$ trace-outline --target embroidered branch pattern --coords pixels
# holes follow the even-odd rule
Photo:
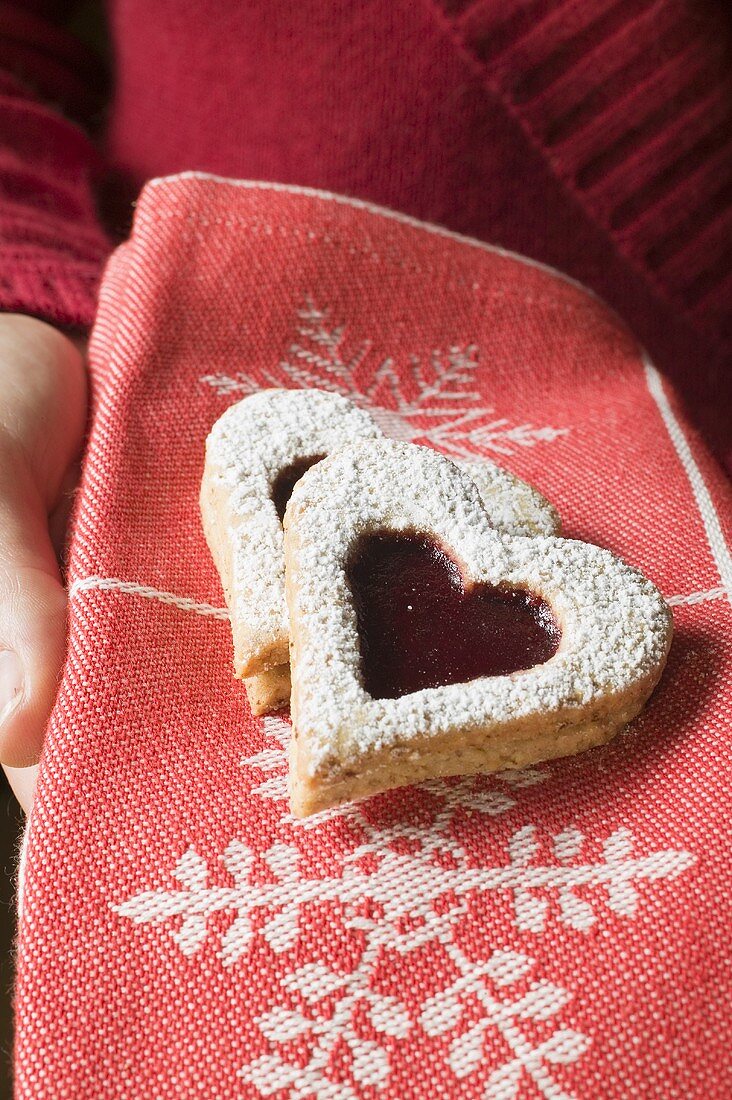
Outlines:
[[[367,407],[383,431],[391,437],[432,446],[454,458],[475,459],[488,452],[510,456],[516,449],[553,441],[568,432],[568,428],[536,427],[530,424],[515,425],[484,406],[475,378],[481,364],[477,345],[433,350],[426,360],[412,355],[405,364],[377,356],[368,340],[350,349],[346,325],[335,325],[327,312],[309,299],[299,311],[295,338],[278,365],[255,379],[246,373],[206,375],[200,380],[224,396],[242,397],[268,386],[283,388],[319,388],[339,394]]]
[[[453,1073],[460,1079],[474,1075],[483,1062],[485,1034],[493,1027],[499,1032],[514,1056],[490,1072],[483,1093],[486,1100],[510,1100],[517,1095],[524,1073],[532,1079],[542,1095],[553,1098],[568,1095],[559,1089],[547,1065],[567,1065],[577,1061],[588,1048],[591,1040],[580,1032],[566,1028],[557,1028],[539,1045],[531,1045],[521,1030],[521,1020],[545,1021],[557,1014],[571,999],[571,994],[556,984],[545,981],[534,981],[524,994],[513,1000],[501,999],[495,992],[525,977],[534,968],[532,959],[512,951],[496,950],[483,965],[473,966],[455,944],[450,944],[448,951],[461,976],[444,990],[425,1001],[419,1021],[428,1036],[453,1033],[448,1060]],[[463,1028],[467,1004],[471,999],[479,1003],[482,1013],[478,1020]]]
[[[338,1044],[347,1047],[350,1073],[357,1085],[380,1087],[390,1074],[389,1052],[383,1040],[402,1039],[409,1033],[413,1023],[408,1008],[395,997],[378,993],[371,987],[371,975],[384,939],[378,927],[372,925],[367,934],[366,945],[357,968],[349,974],[338,973],[319,963],[306,963],[295,970],[283,983],[286,991],[297,998],[307,1011],[278,1007],[258,1019],[258,1025],[271,1044],[283,1046],[293,1039],[307,1037],[311,1044],[309,1061],[305,1067],[291,1064],[279,1053],[263,1055],[239,1071],[239,1075],[253,1084],[266,1096],[285,1088],[289,1089],[292,1100],[307,1096],[346,1097],[356,1100],[357,1094],[346,1082],[333,1080],[329,1073],[334,1048]],[[372,1030],[382,1041],[367,1038],[360,1033],[357,1020],[359,1011],[364,1015]],[[329,1012],[324,1003],[330,998],[335,998],[335,1007]]]
[[[453,1075],[475,1080],[475,1093],[494,1100],[511,1100],[526,1080],[548,1100],[571,1097],[556,1079],[557,1068],[579,1059],[591,1040],[552,1021],[572,999],[568,992],[547,980],[526,981],[534,965],[525,955],[491,946],[482,960],[468,957],[461,946],[459,926],[476,900],[491,897],[509,906],[510,921],[517,929],[541,935],[552,921],[584,933],[607,911],[631,919],[639,906],[639,883],[674,879],[694,862],[689,852],[664,850],[637,856],[629,829],[617,829],[598,844],[572,826],[546,838],[531,824],[512,830],[500,861],[476,856],[453,827],[456,812],[494,816],[491,788],[477,789],[462,781],[431,781],[426,787],[435,804],[429,826],[402,821],[379,827],[353,807],[354,838],[331,868],[313,872],[296,840],[299,834],[283,816],[281,824],[287,838],[257,853],[239,838],[232,839],[220,858],[230,884],[212,881],[212,868],[194,848],[187,849],[171,872],[176,885],[143,891],[112,907],[120,916],[140,925],[167,926],[177,946],[187,956],[195,956],[212,937],[218,937],[218,959],[227,969],[242,960],[258,936],[291,967],[281,981],[282,999],[257,1018],[256,1025],[271,1049],[242,1068],[239,1074],[265,1096],[287,1089],[292,1100],[313,1096],[356,1100],[361,1086],[382,1087],[391,1073],[391,1054],[418,1029],[430,1039],[442,1039],[447,1064]],[[443,983],[415,1005],[378,989],[378,965],[385,955],[402,956],[427,946],[444,953],[445,961],[432,976]],[[343,936],[359,933],[359,947],[350,970],[337,971],[313,950],[308,913],[329,909]],[[259,795],[279,801],[285,792],[272,781],[280,779],[288,726],[279,719],[269,719],[265,730],[276,743],[247,759],[247,768],[270,773]],[[534,770],[512,775],[509,790],[538,781]],[[526,1022],[543,1025],[550,1021],[553,1029],[537,1040],[526,1035]],[[211,918],[221,912],[233,917],[224,933],[212,931]],[[290,1060],[291,1043],[307,1047],[307,1064]],[[507,1054],[497,1065],[495,1061],[496,1035]],[[523,988],[508,997],[506,988],[523,982]]]
[[[221,858],[235,885],[209,887],[207,865],[192,847],[181,856],[172,873],[181,888],[143,892],[113,908],[137,923],[158,924],[179,916],[183,921],[172,936],[184,954],[195,954],[207,937],[206,919],[220,910],[237,914],[222,942],[220,956],[225,966],[238,961],[252,936],[251,917],[256,910],[271,912],[257,927],[274,951],[289,949],[297,940],[301,899],[352,906],[366,898],[384,908],[384,920],[397,925],[403,916],[424,920],[428,940],[434,938],[435,904],[448,896],[454,900],[455,911],[462,911],[462,899],[474,892],[507,894],[512,900],[515,927],[539,933],[545,931],[552,901],[556,901],[558,920],[571,927],[584,932],[598,920],[593,904],[577,895],[577,887],[602,886],[606,906],[615,913],[632,918],[638,905],[637,884],[644,880],[674,879],[695,861],[689,853],[665,849],[640,858],[632,855],[632,836],[627,828],[615,831],[602,843],[602,859],[571,863],[586,841],[576,829],[568,829],[551,838],[560,864],[536,861],[538,847],[536,827],[528,824],[510,836],[507,864],[474,866],[458,842],[441,830],[439,813],[436,828],[426,833],[413,826],[399,824],[386,829],[367,826],[369,837],[344,858],[340,874],[312,879],[301,872],[301,852],[296,846],[277,842],[262,856],[275,881],[263,883],[250,880],[254,855],[241,840],[233,839]],[[393,932],[391,943],[400,942],[399,934]],[[366,869],[365,856],[375,857]]]
[[[533,959],[513,951],[495,950],[486,963],[476,966],[452,943],[447,952],[461,976],[445,990],[426,999],[417,1022],[429,1037],[452,1033],[447,1062],[457,1079],[484,1077],[483,1096],[488,1100],[513,1100],[525,1075],[533,1081],[541,1095],[550,1098],[568,1097],[551,1074],[551,1065],[567,1065],[577,1060],[590,1045],[590,1038],[570,1028],[556,1028],[538,1045],[527,1040],[521,1021],[547,1021],[571,1001],[571,995],[555,984],[542,981],[532,982],[526,992],[512,998],[505,995],[504,988],[526,977],[534,966]],[[292,1100],[313,1096],[355,1100],[358,1094],[347,1082],[334,1082],[327,1074],[328,1061],[338,1037],[349,1047],[351,1073],[355,1083],[379,1088],[391,1073],[387,1046],[360,1036],[353,1023],[355,1005],[364,1004],[373,1030],[388,1039],[405,1039],[414,1023],[406,1006],[394,997],[375,994],[363,980],[379,937],[371,937],[358,971],[348,977],[309,963],[295,971],[286,984],[289,991],[298,993],[313,1011],[307,1015],[294,1009],[278,1009],[261,1017],[258,1023],[272,1044],[284,1046],[293,1039],[310,1036],[314,1050],[306,1067],[289,1063],[280,1053],[263,1055],[241,1070],[239,1075],[253,1084],[264,1097],[286,1088]],[[485,1075],[485,1038],[491,1030],[498,1033],[510,1051],[508,1059]],[[464,1029],[461,1024],[471,1001],[479,1003],[483,1015]],[[339,997],[333,1014],[317,1015],[318,1004],[334,992]]]

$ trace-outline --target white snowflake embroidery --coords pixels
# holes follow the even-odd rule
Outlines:
[[[526,992],[511,999],[503,990],[531,972],[534,960],[513,951],[494,950],[485,964],[474,965],[453,942],[448,945],[448,955],[461,975],[446,990],[425,999],[417,1022],[429,1037],[454,1033],[446,1060],[457,1079],[483,1078],[482,1095],[488,1100],[513,1100],[525,1075],[534,1082],[540,1094],[553,1100],[570,1097],[557,1083],[549,1066],[572,1064],[588,1049],[591,1039],[571,1028],[556,1028],[541,1042],[533,1045],[522,1030],[521,1021],[544,1022],[556,1014],[571,1000],[571,994],[551,982],[533,981]],[[299,993],[313,1012],[306,1015],[294,1009],[278,1008],[259,1019],[258,1024],[274,1047],[308,1035],[314,1046],[307,1066],[292,1065],[279,1053],[263,1055],[238,1073],[266,1096],[287,1088],[292,1100],[302,1100],[309,1096],[356,1100],[357,1094],[347,1083],[332,1081],[327,1075],[328,1060],[337,1040],[347,1044],[355,1083],[381,1087],[391,1073],[387,1046],[360,1036],[353,1025],[353,1008],[359,1002],[364,1004],[373,1029],[388,1040],[406,1038],[414,1023],[406,1006],[393,996],[383,996],[370,989],[366,976],[382,937],[371,937],[358,970],[346,977],[317,964],[302,965],[285,983],[288,991]],[[486,1073],[485,1038],[492,1031],[499,1033],[510,1053],[506,1061]],[[461,1030],[462,1017],[472,1000],[482,1009],[478,1020]],[[333,1014],[317,1015],[318,1002],[335,993],[339,997]]]
[[[294,1008],[278,1007],[258,1019],[257,1024],[272,1045],[283,1045],[295,1038],[308,1037],[311,1044],[307,1066],[290,1065],[280,1053],[264,1055],[239,1071],[239,1076],[253,1083],[265,1097],[283,1088],[289,1088],[291,1100],[312,1096],[355,1097],[357,1093],[346,1083],[331,1081],[328,1071],[331,1055],[336,1044],[344,1045],[348,1051],[351,1074],[356,1084],[378,1087],[387,1080],[390,1070],[388,1047],[377,1041],[360,1035],[356,1021],[357,1010],[364,1013],[373,1030],[384,1040],[404,1038],[413,1026],[409,1011],[396,997],[379,994],[371,987],[371,975],[385,938],[378,926],[371,924],[367,932],[366,945],[357,967],[350,973],[338,973],[319,963],[306,963],[288,975],[283,984],[285,991],[304,1004],[307,1014]],[[335,1008],[328,1012],[322,1003],[335,995]],[[349,923],[352,928],[358,923],[355,919]]]
[[[382,430],[389,436],[434,447],[455,458],[476,459],[488,452],[511,456],[517,448],[553,441],[568,432],[568,428],[536,427],[529,424],[514,425],[485,407],[475,379],[481,362],[476,345],[433,350],[426,360],[414,355],[398,366],[393,358],[378,358],[368,340],[349,351],[345,324],[334,325],[327,310],[319,308],[309,299],[298,313],[297,335],[279,364],[256,379],[245,372],[206,375],[200,380],[224,396],[245,396],[267,386],[286,388],[319,388],[337,393],[368,407]]]
[[[385,920],[397,926],[403,916],[426,921],[428,939],[434,939],[434,905],[449,895],[459,911],[464,897],[472,892],[505,894],[512,898],[514,926],[537,933],[545,930],[552,898],[556,898],[559,922],[584,932],[598,920],[592,904],[576,894],[577,887],[602,886],[607,907],[616,914],[632,918],[639,904],[636,884],[644,880],[674,879],[695,861],[690,853],[665,849],[643,857],[633,857],[631,831],[619,828],[602,842],[602,859],[574,862],[586,842],[580,831],[570,828],[551,838],[559,863],[537,861],[539,846],[536,827],[527,824],[513,834],[508,843],[508,863],[497,865],[476,865],[448,829],[453,814],[438,812],[430,830],[402,823],[383,828],[362,822],[365,839],[344,857],[340,873],[315,879],[301,875],[301,851],[293,845],[277,842],[262,856],[276,881],[263,884],[249,881],[254,856],[242,841],[233,839],[222,856],[224,866],[234,880],[233,887],[208,887],[208,867],[192,847],[181,857],[172,873],[183,889],[146,891],[114,908],[137,923],[160,923],[178,916],[183,920],[174,937],[184,954],[195,954],[206,937],[206,918],[223,909],[237,914],[222,943],[221,958],[225,965],[238,961],[251,936],[250,917],[255,910],[270,910],[261,932],[274,951],[285,950],[297,940],[301,890],[308,900],[353,905],[366,898],[384,908]],[[366,856],[376,856],[376,868],[363,866]],[[394,931],[391,942],[400,940]]]
[[[280,994],[254,1021],[269,1049],[240,1069],[239,1076],[264,1097],[285,1091],[291,1100],[357,1100],[363,1089],[379,1090],[389,1083],[394,1053],[418,1034],[442,1045],[447,1069],[472,1095],[490,1100],[513,1100],[525,1086],[549,1100],[574,1100],[561,1081],[561,1068],[577,1061],[590,1046],[590,1038],[558,1021],[573,995],[553,982],[534,976],[535,961],[521,953],[492,943],[469,957],[460,931],[474,906],[488,900],[506,909],[508,923],[525,935],[542,935],[553,923],[581,935],[609,914],[632,920],[640,904],[639,884],[674,879],[695,861],[690,853],[668,849],[637,856],[630,831],[621,827],[603,838],[587,838],[573,825],[547,837],[531,824],[512,829],[503,849],[469,850],[455,824],[467,815],[487,818],[483,836],[493,837],[490,820],[516,809],[520,790],[552,778],[548,768],[423,783],[431,805],[429,826],[405,819],[377,826],[363,806],[347,806],[298,821],[287,813],[287,754],[290,724],[272,717],[264,721],[264,744],[242,762],[253,782],[249,793],[273,806],[280,837],[261,853],[234,837],[220,856],[227,883],[193,847],[172,868],[173,885],[140,891],[112,908],[135,925],[165,927],[182,953],[191,957],[211,943],[223,967],[236,966],[261,939],[283,963]],[[291,388],[319,386],[368,406],[387,435],[435,446],[453,457],[472,458],[554,440],[568,430],[513,424],[483,406],[477,382],[479,355],[476,346],[455,347],[401,364],[376,355],[368,342],[349,348],[345,324],[334,324],[326,312],[309,301],[300,312],[296,336],[280,363],[264,376],[209,374],[202,381],[224,396],[242,396],[268,386]],[[421,949],[443,952],[444,962],[431,970],[427,983],[399,996],[379,988],[379,968],[385,957],[406,956]],[[349,969],[337,970],[320,955],[309,924],[311,907],[331,912],[331,935],[358,935]],[[337,829],[346,823],[349,839],[330,852],[336,863],[314,868],[303,856],[304,830]],[[224,913],[232,918],[224,932],[212,916]]]
[[[428,1035],[453,1034],[448,1060],[453,1073],[460,1079],[474,1075],[484,1062],[484,1037],[494,1027],[508,1044],[513,1057],[494,1069],[488,1076],[483,1093],[485,1100],[513,1100],[526,1073],[545,1097],[568,1097],[552,1077],[547,1065],[566,1065],[575,1062],[589,1047],[591,1039],[574,1029],[558,1028],[538,1045],[532,1045],[521,1030],[521,1020],[545,1021],[558,1013],[571,999],[571,993],[548,981],[533,981],[527,992],[513,1000],[502,999],[492,990],[509,986],[530,973],[534,961],[514,951],[495,950],[485,964],[473,965],[455,944],[449,944],[448,952],[461,976],[445,989],[425,1001],[419,1021]],[[461,1025],[466,1006],[471,998],[478,1002],[482,1011],[477,1021],[462,1030]]]
[[[460,801],[449,783],[434,783],[430,791],[441,801],[428,828],[400,821],[388,826],[376,826],[364,815],[357,819],[358,837],[333,869],[313,875],[295,843],[276,842],[257,856],[239,838],[232,839],[221,858],[232,885],[211,885],[208,865],[192,847],[179,859],[172,873],[177,888],[146,890],[113,907],[136,924],[171,925],[173,938],[184,955],[195,955],[210,935],[208,920],[218,912],[232,913],[233,921],[221,937],[218,955],[225,968],[238,963],[258,935],[279,955],[297,948],[298,965],[282,982],[285,1004],[274,1005],[256,1021],[263,1035],[275,1049],[297,1039],[308,1043],[308,1065],[291,1065],[282,1051],[268,1052],[239,1071],[263,1096],[284,1088],[294,1100],[309,1096],[356,1097],[359,1085],[381,1086],[390,1074],[390,1050],[418,1027],[431,1036],[451,1035],[447,1063],[457,1078],[483,1074],[482,1096],[510,1100],[526,1076],[545,1098],[569,1097],[556,1081],[553,1068],[579,1059],[590,1040],[561,1026],[533,1046],[521,1029],[520,1020],[547,1021],[567,1005],[571,995],[551,982],[538,981],[516,998],[508,999],[499,992],[529,972],[532,960],[509,951],[492,949],[484,961],[468,958],[461,949],[456,926],[467,917],[471,900],[493,895],[510,901],[512,922],[516,928],[540,935],[553,914],[560,923],[585,933],[599,917],[603,904],[614,913],[630,919],[638,908],[638,882],[675,878],[694,861],[689,852],[666,850],[635,857],[630,831],[619,828],[601,843],[599,857],[584,857],[589,841],[572,826],[549,838],[552,857],[543,856],[536,827],[527,824],[510,835],[506,861],[495,863],[467,851],[452,825],[457,808],[490,815],[493,807],[460,785]],[[404,955],[426,945],[439,945],[453,965],[439,968],[447,984],[425,998],[416,1014],[398,999],[379,993],[375,975],[377,960],[389,951]],[[350,973],[334,972],[316,956],[302,961],[307,928],[306,912],[312,904],[330,906],[345,930],[358,930],[363,937],[359,958]],[[509,1057],[498,1066],[486,1066],[484,1037],[496,1030],[508,1046]],[[352,1084],[329,1078],[334,1045],[347,1050]],[[266,749],[249,760],[249,766],[280,768],[278,750]],[[364,1012],[379,1040],[363,1036],[356,1024]],[[267,865],[266,881],[254,871],[257,858]],[[597,888],[587,898],[576,891],[587,886]]]

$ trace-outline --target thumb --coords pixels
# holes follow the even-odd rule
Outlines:
[[[66,646],[66,597],[49,535],[46,506],[23,459],[7,455],[0,462],[0,761],[11,766],[22,767],[36,762],[40,754],[46,724],[55,699]]]

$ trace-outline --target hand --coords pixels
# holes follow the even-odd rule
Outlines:
[[[70,499],[76,463],[82,447],[86,418],[86,374],[80,345],[45,323],[26,316],[0,313],[0,759],[26,813],[32,801],[36,769],[27,768],[39,759],[47,722],[54,703],[66,649],[66,593],[62,583],[57,556],[62,547],[61,530]]]

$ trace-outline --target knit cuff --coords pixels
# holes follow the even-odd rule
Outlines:
[[[0,247],[0,312],[17,312],[35,315],[58,325],[84,329],[91,328],[95,314],[98,286],[102,269],[102,259],[98,262],[81,261],[63,262],[55,255],[42,256],[32,261],[23,261]]]
[[[508,0],[503,5],[486,0],[435,0],[452,33],[570,193],[613,242],[620,255],[666,301],[687,316],[698,332],[728,352],[732,335],[729,319],[729,235],[732,222],[728,202],[730,151],[729,108],[732,84],[730,79],[728,5],[641,2],[581,3],[565,0],[539,4]]]

